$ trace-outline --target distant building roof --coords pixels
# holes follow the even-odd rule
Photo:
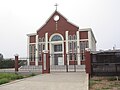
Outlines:
[[[120,49],[115,49],[117,50],[107,50],[103,51],[105,50],[95,51],[91,51],[92,54],[96,54],[103,53],[120,53]]]

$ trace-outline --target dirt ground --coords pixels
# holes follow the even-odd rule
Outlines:
[[[90,80],[90,90],[120,90],[120,76],[119,78],[117,77],[92,77]]]

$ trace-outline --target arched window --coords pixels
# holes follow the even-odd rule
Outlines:
[[[70,34],[69,36],[69,40],[72,40],[72,36]]]
[[[45,42],[45,38],[43,36],[42,41],[43,42]]]
[[[39,42],[41,42],[41,38],[39,38]]]
[[[73,40],[76,40],[77,38],[77,36],[75,35],[73,35]]]
[[[51,41],[62,41],[62,40],[61,36],[57,35],[56,35],[52,37]]]

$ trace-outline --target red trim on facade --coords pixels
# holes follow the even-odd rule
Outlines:
[[[36,35],[32,35],[34,36],[30,36],[30,43],[36,43]]]
[[[85,61],[81,61],[81,65],[85,65]]]
[[[88,39],[88,31],[80,31],[80,39]]]
[[[30,65],[35,65],[35,61],[30,61]]]
[[[69,61],[69,65],[77,65],[77,61],[71,60]]]
[[[38,61],[38,65],[42,65],[42,61]]]

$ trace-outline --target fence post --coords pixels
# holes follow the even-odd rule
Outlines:
[[[44,50],[42,54],[42,74],[46,73],[50,73],[50,65],[49,52],[48,50]]]
[[[18,71],[18,56],[20,55],[17,54],[13,55],[15,56],[15,73],[19,72]]]
[[[91,76],[91,56],[90,51],[85,51],[85,65],[86,73],[90,74]]]
[[[67,58],[68,60],[67,55],[69,54],[65,54],[66,60],[66,72],[68,72],[68,61]]]

